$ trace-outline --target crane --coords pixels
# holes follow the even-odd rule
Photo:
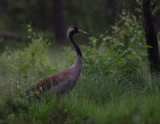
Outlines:
[[[77,54],[76,59],[73,65],[66,69],[60,72],[53,74],[50,75],[39,81],[39,83],[35,85],[35,87],[25,92],[28,96],[30,93],[34,93],[38,91],[40,96],[43,96],[48,90],[49,94],[56,93],[64,94],[70,92],[72,90],[76,83],[81,73],[82,65],[82,54],[80,49],[76,42],[74,40],[73,35],[77,33],[81,33],[88,34],[88,33],[74,26],[70,26],[67,31],[67,36],[69,40],[70,40],[74,47]]]

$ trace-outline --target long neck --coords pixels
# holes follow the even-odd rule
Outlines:
[[[81,51],[79,47],[75,42],[73,38],[73,34],[71,32],[68,37],[72,43],[75,49],[78,56],[82,57],[82,55]]]

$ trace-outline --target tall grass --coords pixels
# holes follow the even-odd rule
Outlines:
[[[28,98],[24,93],[25,90],[36,84],[39,80],[47,75],[51,74],[71,65],[75,59],[73,50],[69,47],[64,47],[63,52],[57,53],[55,49],[53,53],[48,52],[49,44],[42,34],[35,34],[31,35],[31,29],[29,30],[30,34],[30,42],[28,46],[22,49],[12,50],[6,50],[0,57],[0,95],[1,93],[0,102],[0,123],[39,123],[72,124],[147,124],[160,123],[159,115],[160,113],[160,97],[159,86],[160,77],[152,77],[149,71],[146,53],[147,46],[145,44],[143,32],[140,25],[134,16],[127,15],[121,17],[121,20],[114,26],[111,34],[104,34],[99,38],[90,37],[90,46],[81,46],[83,53],[83,66],[82,73],[77,83],[72,92],[64,96],[59,96],[55,95],[51,96],[45,96],[41,102],[39,102],[35,99]],[[61,55],[63,59],[57,58]],[[69,53],[72,53],[69,58]],[[66,62],[61,60],[66,60]]]

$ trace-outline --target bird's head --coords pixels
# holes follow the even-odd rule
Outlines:
[[[88,34],[88,33],[74,26],[70,26],[67,32],[68,36],[70,34],[81,33]]]

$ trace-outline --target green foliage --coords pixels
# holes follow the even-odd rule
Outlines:
[[[90,46],[82,46],[83,56],[83,71],[82,69],[83,74],[79,83],[75,90],[79,92],[80,96],[90,99],[94,100],[95,102],[104,104],[107,100],[108,103],[112,99],[124,97],[128,93],[133,93],[136,95],[140,93],[144,89],[153,89],[148,85],[151,83],[150,76],[148,72],[147,63],[147,53],[146,48],[149,47],[145,45],[145,40],[143,31],[141,26],[136,17],[128,14],[126,15],[120,16],[120,21],[117,22],[114,27],[113,25],[111,34],[107,33],[101,35],[99,39],[92,37],[89,38],[90,42]],[[146,65],[145,67],[142,65]],[[90,82],[89,83],[84,82]],[[92,86],[92,88],[89,87]]]
[[[4,101],[1,97],[0,102],[0,118],[1,122],[0,123],[6,123],[14,121],[18,118],[18,119],[23,120],[27,119],[28,114],[27,116],[29,106],[29,102],[28,101],[24,99],[22,100],[23,99],[18,99],[10,97],[7,97]]]
[[[112,65],[116,65],[116,70],[120,71],[120,73],[124,73],[128,74],[129,73],[133,73],[137,70],[135,70],[141,62],[142,64],[146,58],[147,54],[146,50],[147,46],[145,44],[145,39],[142,26],[141,25],[137,20],[135,16],[127,14],[127,15],[124,16],[120,16],[121,20],[114,26],[112,28],[112,35],[110,36],[104,36],[102,41],[106,43],[103,44],[107,45],[107,49],[111,50],[110,51],[106,51],[110,54],[112,54],[108,57],[110,58],[108,62],[114,64]],[[113,66],[112,68],[114,68]]]
[[[23,99],[24,100],[9,98],[4,101],[0,101],[0,109],[1,107],[0,115],[0,119],[1,123],[7,123],[11,122],[18,123],[45,123],[50,124],[48,123],[70,124],[85,124],[83,123],[92,124],[124,124],[124,123],[128,124],[132,123],[133,124],[144,124],[159,123],[160,121],[159,117],[160,109],[159,105],[160,103],[160,95],[158,92],[155,96],[155,93],[154,96],[150,95],[138,96],[139,97],[127,96],[124,100],[123,98],[118,101],[115,102],[114,100],[109,103],[106,103],[103,107],[85,99],[75,98],[70,95],[62,98],[55,97],[47,97],[50,99],[49,101],[44,99],[41,103],[29,102]]]
[[[110,33],[106,32],[106,34],[101,34],[101,45],[97,48],[96,48],[98,40],[98,39],[92,37],[90,38],[91,42],[90,41],[91,46],[85,47],[84,59],[86,68],[93,67],[89,65],[95,64],[94,65],[93,71],[98,65],[99,66],[104,70],[106,75],[111,74],[118,71],[120,73],[128,74],[130,73],[134,73],[139,64],[140,64],[145,61],[147,55],[146,51],[147,45],[146,47],[144,39],[144,34],[142,28],[137,20],[135,16],[132,16],[128,14],[125,16],[120,16],[121,20],[117,22],[115,26],[112,26],[112,31],[111,35],[107,35]]]
[[[28,29],[29,33],[29,40],[31,40],[31,42],[29,42],[28,47],[21,49],[17,49],[13,51],[8,50],[8,49],[3,53],[2,54],[0,58],[0,74],[1,78],[7,78],[3,81],[2,89],[4,89],[0,91],[3,93],[5,93],[5,91],[10,90],[14,92],[16,94],[18,94],[20,90],[24,91],[24,87],[27,87],[34,83],[34,84],[37,83],[40,77],[48,75],[52,71],[53,73],[53,67],[51,64],[51,60],[46,56],[49,44],[48,43],[46,39],[45,40],[42,33],[38,34],[32,33],[32,30],[30,26],[29,27]],[[13,87],[13,83],[17,85],[15,85]]]

